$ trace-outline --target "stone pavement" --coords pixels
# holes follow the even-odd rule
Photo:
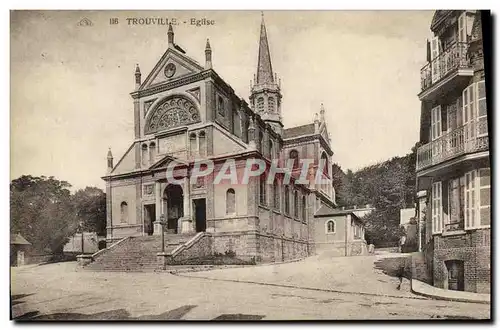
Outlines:
[[[435,299],[445,300],[452,301],[469,302],[478,303],[490,304],[490,294],[485,294],[470,292],[447,290],[435,287],[423,282],[414,279],[411,282],[411,290],[415,293],[427,297]]]
[[[178,276],[168,273],[137,273],[77,271],[75,261],[32,267],[11,268],[11,314],[17,320],[228,320],[323,320],[440,319],[486,319],[490,317],[490,305],[433,300],[422,297],[415,299],[403,296],[403,289],[400,296],[359,294],[355,282],[340,287],[355,291],[351,293],[318,291],[297,288],[233,282]],[[386,274],[389,263],[393,258],[379,260],[372,256],[370,267],[366,267],[357,260],[351,270],[362,271],[374,266],[387,270],[373,271],[378,278],[372,282],[389,289],[395,282]],[[305,270],[313,282],[326,276],[319,271],[319,275],[307,267],[312,266],[310,261],[294,262],[295,268]],[[343,277],[357,281],[364,277],[359,274],[347,274],[348,266],[342,268]],[[359,288],[367,291],[378,292],[359,281]],[[341,281],[330,274],[327,278],[340,285]],[[331,261],[338,266],[350,263],[346,258],[343,262]],[[284,269],[282,264],[275,269],[278,273]],[[286,278],[286,274],[274,274],[278,278]],[[260,268],[268,266],[250,268],[256,271]],[[386,279],[387,283],[377,281]]]
[[[408,255],[397,253],[385,253],[377,255],[348,257],[337,257],[315,256],[307,258],[303,261],[287,263],[227,269],[221,269],[181,274],[181,276],[185,276],[209,279],[284,286],[337,292],[394,297],[422,298],[411,292],[409,278],[404,278],[400,290],[397,289],[399,283],[398,272],[400,267],[405,265],[404,260]]]

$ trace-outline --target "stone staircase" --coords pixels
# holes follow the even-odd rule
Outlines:
[[[111,271],[134,272],[152,272],[158,269],[158,263],[156,254],[161,251],[161,236],[145,236],[141,237],[130,237],[109,248],[96,256],[93,262],[84,267],[85,270],[94,271]],[[187,242],[196,235],[194,234],[165,234],[165,252],[170,253],[178,246]]]

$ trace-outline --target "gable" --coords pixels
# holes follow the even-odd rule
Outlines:
[[[174,80],[180,77],[196,73],[203,71],[203,67],[199,65],[196,61],[169,47],[144,81],[139,90],[143,90],[166,81]]]
[[[132,144],[125,153],[115,166],[111,172],[111,174],[122,174],[134,171],[136,165],[135,160],[135,156],[134,147],[135,143],[132,143]]]

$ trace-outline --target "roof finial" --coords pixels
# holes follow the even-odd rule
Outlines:
[[[212,52],[209,40],[207,37],[205,52],[205,69],[211,69],[212,67]]]
[[[174,46],[174,33],[173,28],[171,23],[169,23],[168,32],[167,31],[168,38],[168,42],[169,46]]]
[[[139,66],[139,64],[136,64],[135,75],[135,86],[137,90],[140,87],[141,83],[141,74]]]
[[[325,109],[323,103],[321,103],[320,110],[320,115],[321,121],[324,121],[325,119]]]

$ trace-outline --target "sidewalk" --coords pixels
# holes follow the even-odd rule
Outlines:
[[[416,294],[435,299],[452,301],[463,302],[479,303],[484,304],[490,304],[490,294],[485,294],[469,292],[461,291],[447,290],[435,287],[420,281],[413,279],[411,281],[411,291]]]

